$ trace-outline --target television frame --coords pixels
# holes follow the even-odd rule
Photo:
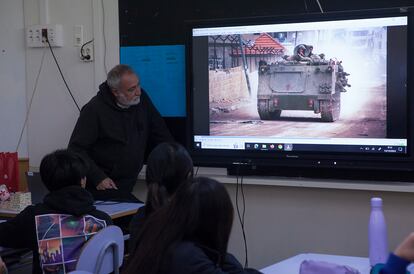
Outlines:
[[[194,164],[200,166],[223,167],[228,168],[228,173],[234,175],[267,175],[305,177],[357,179],[401,181],[414,181],[414,77],[410,77],[414,72],[414,8],[392,8],[391,9],[365,10],[327,13],[297,14],[271,17],[237,18],[218,20],[208,20],[187,22],[186,60],[187,90],[187,108],[188,148],[194,160]],[[205,149],[195,149],[194,137],[193,120],[194,113],[193,96],[192,32],[193,28],[226,27],[237,26],[288,23],[300,23],[320,21],[378,18],[383,17],[393,17],[396,16],[407,16],[407,96],[407,155],[371,155],[362,153],[310,152],[282,152],[274,153],[267,151],[261,151]]]

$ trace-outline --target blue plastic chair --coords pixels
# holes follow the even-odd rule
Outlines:
[[[112,272],[116,274],[119,274],[119,267],[123,264],[124,246],[124,239],[122,231],[119,227],[111,225],[101,230],[92,237],[82,248],[76,267],[76,271],[84,271],[96,274],[107,274]]]

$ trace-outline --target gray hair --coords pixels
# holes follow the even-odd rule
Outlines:
[[[135,74],[135,73],[131,67],[127,65],[121,64],[119,64],[112,68],[107,75],[107,82],[108,86],[112,89],[118,89],[120,84],[121,78],[124,74],[131,73]]]

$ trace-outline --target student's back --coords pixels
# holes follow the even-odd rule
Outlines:
[[[81,249],[85,242],[96,232],[112,223],[111,219],[106,213],[96,210],[93,205],[94,201],[90,193],[84,189],[86,169],[85,162],[77,155],[65,150],[60,150],[43,157],[40,169],[42,180],[50,192],[44,199],[43,203],[29,206],[14,218],[0,225],[0,246],[15,248],[30,248],[33,252],[33,273],[67,273],[74,269]]]
[[[227,253],[227,247],[233,219],[233,209],[229,195],[223,185],[214,180],[206,178],[197,178],[191,182],[187,182],[181,185],[173,197],[169,205],[161,208],[154,212],[147,220],[138,237],[136,249],[125,270],[124,274],[144,273],[149,274],[230,274],[261,273],[256,270],[244,268],[231,254]]]
[[[192,241],[180,241],[172,250],[170,255],[170,260],[167,259],[166,263],[163,266],[162,274],[188,274],[192,273],[196,274],[256,274],[261,272],[253,269],[245,269],[232,254],[227,253],[222,257],[217,250],[210,249],[209,247],[198,244]]]
[[[154,148],[148,156],[146,172],[146,180],[148,191],[145,206],[140,208],[137,213],[132,219],[129,229],[131,235],[129,243],[130,247],[129,249],[132,253],[137,243],[137,238],[147,218],[155,211],[168,203],[168,201],[180,185],[193,177],[193,163],[189,154],[185,148],[177,143],[167,142],[168,143],[163,143]]]

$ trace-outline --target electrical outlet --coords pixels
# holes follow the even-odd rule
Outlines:
[[[42,28],[41,30],[41,34],[42,42],[46,42],[48,39],[48,32],[47,28]]]
[[[94,58],[94,51],[93,42],[89,42],[91,43],[86,44],[81,48],[80,55],[80,60],[86,62],[92,62]]]
[[[48,44],[46,42],[46,37],[52,47],[63,47],[63,30],[62,25],[33,25],[26,28],[26,39],[27,47],[48,47]]]

